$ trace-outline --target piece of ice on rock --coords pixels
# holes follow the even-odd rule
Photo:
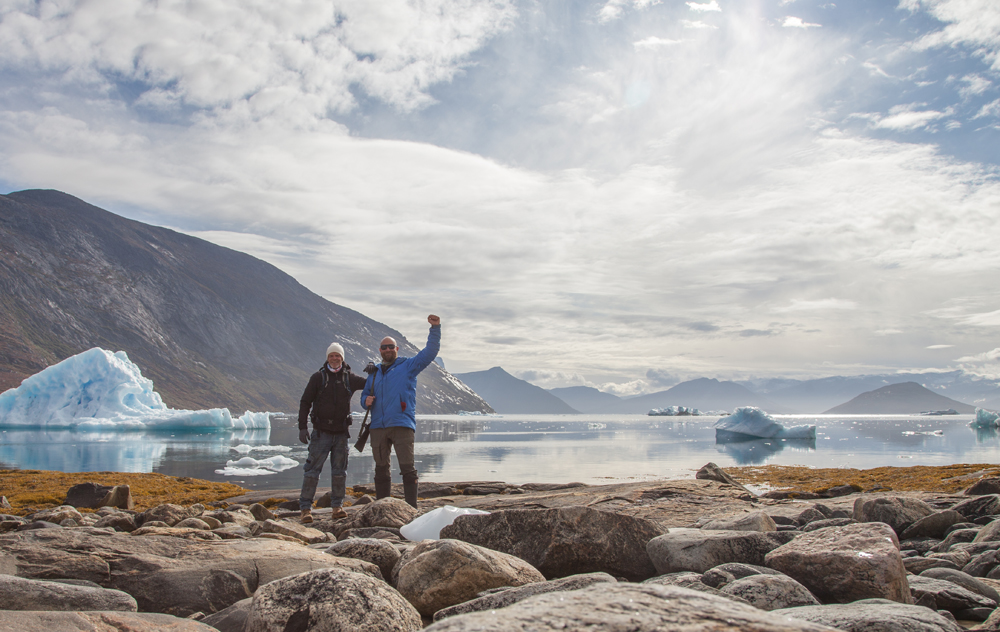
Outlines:
[[[720,431],[760,438],[805,439],[816,439],[816,425],[805,425],[786,428],[763,410],[751,406],[737,408],[733,414],[718,420],[714,425],[718,435]]]
[[[444,527],[452,524],[457,517],[464,515],[485,514],[490,512],[469,508],[459,508],[451,506],[445,506],[433,510],[422,515],[400,528],[400,532],[408,541],[417,542],[428,539],[437,541],[440,537],[440,532]]]
[[[154,389],[152,381],[142,376],[140,370],[123,351],[112,352],[96,347],[67,359],[23,380],[19,387],[0,393],[0,426],[96,429],[104,430],[153,428],[159,429],[206,428],[235,429],[270,428],[270,412],[248,412],[235,419],[227,409],[213,409],[193,411],[168,408]]]

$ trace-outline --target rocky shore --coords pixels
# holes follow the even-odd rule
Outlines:
[[[126,485],[83,485],[64,490],[63,504],[24,515],[0,514],[0,632],[195,630],[231,632],[357,630],[733,630],[955,632],[964,628],[1000,631],[1000,481],[985,470],[964,480],[965,489],[954,491],[889,491],[848,484],[756,494],[710,463],[692,480],[639,482],[604,485],[511,485],[497,482],[421,483],[419,511],[396,497],[377,501],[358,485],[346,518],[331,521],[329,508],[315,508],[313,524],[299,524],[297,512],[277,502],[280,492],[259,492],[191,505],[167,503],[139,510]],[[459,516],[434,539],[409,542],[399,530],[419,516],[449,505],[485,512]]]

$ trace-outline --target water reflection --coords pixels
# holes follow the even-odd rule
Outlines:
[[[753,439],[746,436],[730,433],[726,435],[716,435],[716,445],[720,447],[721,452],[731,457],[737,465],[761,465],[765,463],[773,456],[779,453],[787,447],[802,451],[816,451],[816,443],[814,439]]]

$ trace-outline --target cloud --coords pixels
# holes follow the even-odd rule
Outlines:
[[[681,20],[680,22],[682,26],[686,29],[717,29],[718,27],[714,25],[711,25],[701,21]]]
[[[788,28],[800,28],[804,29],[821,27],[823,25],[805,22],[800,18],[791,16],[786,16],[782,24],[783,27]]]
[[[1000,360],[1000,348],[995,348],[993,350],[974,355],[961,357],[955,360],[957,362],[978,363],[989,362],[995,362]]]
[[[994,117],[1000,117],[1000,98],[982,106],[973,119],[977,119],[991,116]]]
[[[876,116],[873,121],[874,128],[888,129],[896,131],[910,131],[928,127],[932,122],[952,115],[953,111],[949,108],[944,111],[930,110],[919,110],[913,109],[924,105],[914,103],[897,105],[890,108],[889,115],[884,117]]]
[[[963,77],[962,80],[966,85],[959,89],[959,95],[964,99],[983,94],[987,90],[992,87],[992,82],[978,74],[971,74]]]
[[[598,17],[601,22],[607,22],[621,18],[629,8],[642,10],[661,3],[663,0],[608,0],[598,12]]]
[[[935,345],[931,345],[924,348],[932,350],[940,349],[944,349],[953,348],[954,346],[955,345],[941,344],[937,344]]]
[[[873,333],[878,336],[896,335],[904,333],[902,330],[891,328],[886,329],[882,329],[874,331]]]
[[[710,0],[709,2],[701,3],[689,1],[685,3],[691,10],[698,12],[721,12],[722,9],[716,0]]]
[[[915,48],[923,50],[940,47],[965,47],[991,65],[994,70],[1000,70],[1000,6],[992,0],[901,0],[899,7],[913,12],[924,10],[946,25],[943,29],[922,35],[914,44]]]
[[[854,310],[858,309],[857,303],[851,300],[832,298],[827,299],[809,300],[792,299],[791,304],[787,306],[773,308],[771,311],[775,313],[784,313],[808,311],[847,310]]]
[[[653,36],[637,41],[633,43],[634,48],[638,50],[653,50],[669,46],[673,46],[681,43],[685,40],[680,40],[664,39]]]

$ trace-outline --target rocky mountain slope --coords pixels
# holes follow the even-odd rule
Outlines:
[[[901,384],[894,384],[861,394],[849,401],[825,412],[829,414],[913,414],[928,411],[941,411],[951,409],[964,414],[975,412],[975,407],[935,393],[915,382],[906,382]]]
[[[400,333],[353,310],[334,304],[310,291],[279,269],[254,257],[197,238],[123,218],[57,191],[33,190],[0,195],[0,391],[18,386],[22,379],[54,363],[98,345],[113,351],[124,350],[152,381],[169,406],[179,408],[228,407],[239,413],[244,410],[295,411],[309,375],[323,364],[327,345],[335,339],[345,345],[348,363],[359,373],[370,358],[377,358],[377,346],[385,335],[398,339],[403,356],[415,354],[425,341],[408,342]],[[451,413],[461,410],[493,412],[481,397],[434,363],[419,378],[417,412],[422,413]]]

